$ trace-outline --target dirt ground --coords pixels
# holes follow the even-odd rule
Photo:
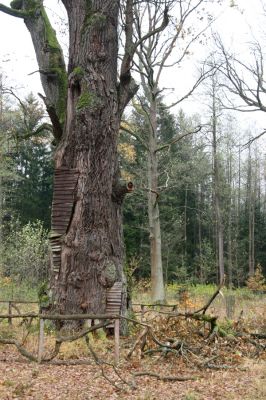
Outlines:
[[[179,382],[160,381],[153,377],[135,377],[136,390],[125,388],[121,392],[104,379],[99,368],[92,360],[90,365],[63,366],[51,365],[40,365],[28,362],[14,350],[10,347],[0,346],[0,396],[0,400],[19,399],[52,400],[124,399],[144,400],[163,399],[172,400],[214,400],[218,399],[231,400],[261,400],[266,399],[266,360],[246,360],[237,368],[216,371],[208,369],[198,370],[193,370],[179,364],[178,368],[165,360],[154,358],[144,362],[139,360],[128,362],[122,360],[122,376],[128,380],[132,379],[132,372],[147,370],[165,375],[194,376],[195,380]],[[117,379],[107,367],[106,373],[110,378]]]
[[[265,298],[246,299],[239,306],[243,312],[245,319],[238,317],[233,321],[219,319],[220,325],[229,334],[224,337],[220,336],[210,342],[206,341],[209,325],[190,318],[174,318],[170,319],[162,314],[145,313],[145,318],[150,321],[157,343],[152,340],[152,336],[147,336],[147,347],[152,354],[141,353],[139,345],[128,362],[125,358],[143,328],[133,329],[129,339],[121,338],[119,376],[115,373],[113,368],[107,365],[101,366],[97,365],[83,340],[63,344],[57,357],[57,362],[75,363],[84,361],[86,356],[87,365],[55,365],[30,362],[18,352],[14,346],[0,344],[0,400],[22,399],[33,400],[86,400],[90,399],[109,400],[221,400],[266,400],[266,364],[265,339],[256,345],[253,340],[245,340],[245,335],[249,332],[266,332]],[[25,326],[21,324],[16,328],[15,324],[10,328],[7,323],[1,325],[1,335],[5,338],[16,336],[27,337],[26,348],[33,354],[37,354],[38,344],[38,326],[31,326],[32,330],[29,337],[24,333]],[[90,343],[102,361],[114,362],[114,339],[105,336],[96,338],[90,337]],[[178,354],[170,353],[156,352],[158,340],[166,344],[166,338],[177,338],[184,345]],[[165,378],[173,377],[190,378],[183,381],[159,380],[154,376],[135,376],[144,372],[153,373]],[[54,340],[53,334],[46,333],[45,349],[50,355]],[[222,315],[223,308],[215,303],[216,309],[208,310],[214,315]],[[238,331],[243,333],[243,338],[230,334]],[[196,308],[203,306],[197,302]],[[123,384],[122,379],[131,385]],[[241,315],[237,309],[236,315]]]

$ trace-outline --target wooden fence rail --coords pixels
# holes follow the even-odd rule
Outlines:
[[[17,306],[19,304],[38,304],[39,306],[39,302],[35,301],[16,300],[15,300],[0,300],[0,304],[7,304],[8,306],[8,314],[11,316],[13,315],[12,312],[13,307],[20,315],[20,313]],[[8,324],[11,325],[12,325],[12,317],[10,317],[8,319]]]
[[[57,320],[61,321],[72,320],[105,320],[110,322],[114,320],[114,336],[115,344],[114,353],[115,363],[118,364],[119,362],[120,333],[119,328],[121,316],[120,315],[100,314],[71,314],[67,315],[53,314],[46,314],[29,312],[29,313],[14,314],[10,313],[6,314],[0,314],[0,319],[6,319],[10,320],[18,318],[36,318],[40,320],[39,327],[39,335],[38,354],[37,359],[39,363],[42,361],[44,349],[44,342],[45,338],[44,331],[44,320]]]

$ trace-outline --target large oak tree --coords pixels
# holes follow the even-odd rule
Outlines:
[[[50,283],[53,303],[57,311],[62,313],[81,312],[106,312],[106,290],[118,281],[124,282],[121,208],[123,199],[126,193],[131,190],[131,185],[121,182],[117,154],[117,142],[121,116],[126,106],[136,91],[137,87],[130,73],[133,56],[142,39],[134,40],[133,29],[133,1],[103,0],[61,0],[68,14],[69,32],[69,62],[66,70],[63,53],[47,15],[42,0],[13,0],[9,7],[0,3],[0,11],[23,20],[31,35],[36,55],[45,96],[42,96],[52,123],[54,136],[57,144],[54,157],[55,167],[51,241],[52,255]],[[118,74],[118,41],[119,9],[124,13],[121,19],[124,30],[124,52]],[[168,22],[167,8],[162,24],[156,27],[156,32],[165,28]],[[124,283],[122,292],[125,305],[126,289]]]

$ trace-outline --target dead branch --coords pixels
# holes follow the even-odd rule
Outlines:
[[[71,342],[81,338],[85,336],[89,333],[98,329],[106,327],[110,323],[109,319],[108,321],[104,321],[99,323],[84,330],[75,335],[65,336],[59,336],[56,338],[56,342],[59,343],[68,342],[66,341]]]
[[[203,311],[203,314],[205,314],[207,310],[212,303],[218,295],[219,294],[221,289],[224,285],[225,279],[225,277],[224,277],[222,282],[218,287],[214,294],[213,294],[209,300],[203,307],[193,313],[196,314],[202,311]]]
[[[251,337],[258,339],[266,339],[266,332],[265,334],[263,333],[251,333],[251,335],[250,333]]]
[[[104,360],[100,359],[90,344],[88,336],[85,336],[85,341],[88,348],[95,362],[100,368],[102,375],[110,384],[116,388],[116,389],[121,390],[124,388],[120,386],[106,375],[104,368],[105,365],[111,367],[117,376],[121,381],[122,383],[131,388],[135,388],[134,387],[131,383],[126,381],[121,375],[117,367],[113,364]]]
[[[217,365],[215,364],[209,364],[209,363],[204,366],[207,368],[216,370],[225,369],[233,369],[236,367],[226,365],[226,364]]]
[[[59,365],[57,366],[63,365],[70,366],[75,365],[73,366],[80,365],[92,365],[93,361],[89,360],[50,360],[52,361],[47,361],[47,363],[45,364],[52,365]]]
[[[53,360],[58,354],[60,350],[62,342],[56,342],[55,345],[54,349],[50,356],[46,357],[43,357],[41,361],[42,362],[49,362]]]
[[[145,346],[146,340],[146,338],[148,333],[148,329],[146,326],[145,328],[138,337],[135,342],[132,348],[128,353],[126,356],[126,359],[129,359],[132,355],[139,343],[140,345],[141,343],[141,350],[142,352]]]
[[[102,322],[82,331],[75,335],[65,336],[58,336],[56,339],[55,346],[53,351],[51,355],[47,357],[42,360],[44,362],[49,362],[55,358],[58,354],[60,350],[62,342],[71,342],[79,339],[85,336],[89,333],[101,328],[105,327],[111,322],[107,321],[104,321]]]
[[[31,361],[33,361],[38,362],[37,357],[36,357],[22,346],[17,340],[13,339],[6,339],[0,338],[0,343],[3,344],[8,344],[15,345],[20,354],[27,358]]]
[[[147,371],[141,371],[143,372],[138,372],[133,374],[134,377],[148,376],[157,378],[158,380],[167,381],[178,381],[183,382],[181,381],[195,380],[198,378],[194,376],[166,376],[160,375],[156,373]]]

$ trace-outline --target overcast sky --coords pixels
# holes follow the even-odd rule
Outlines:
[[[38,74],[28,75],[38,69],[32,45],[30,36],[22,20],[12,17],[0,12],[0,69],[7,77],[7,83],[17,88],[20,95],[25,94],[31,91],[35,94],[42,91]],[[262,3],[266,4],[266,0],[234,0],[239,8],[228,7],[232,0],[224,0],[224,6],[216,8],[216,13],[218,17],[212,28],[214,31],[218,31],[227,47],[233,49],[243,57],[248,59],[248,43],[257,38],[264,36],[263,29],[265,22],[263,24],[262,7]],[[195,60],[210,52],[210,40],[203,46],[196,46],[194,49],[194,55],[186,61],[185,67],[174,70],[165,74],[163,85],[166,87],[175,87],[176,92],[171,95],[173,100],[181,93],[185,93],[187,82],[193,81],[193,75],[196,76],[196,65]],[[53,22],[60,20],[56,16],[64,17],[64,9],[59,0],[45,0],[44,3],[50,16],[53,16]],[[258,120],[260,126],[263,118],[256,112],[252,117],[249,115],[252,120]],[[63,30],[65,26],[58,23],[54,28]],[[67,38],[63,35],[64,46],[66,46]],[[11,1],[2,1],[3,4],[9,5]],[[190,101],[194,108],[196,103]],[[50,15],[52,9],[55,13]]]

